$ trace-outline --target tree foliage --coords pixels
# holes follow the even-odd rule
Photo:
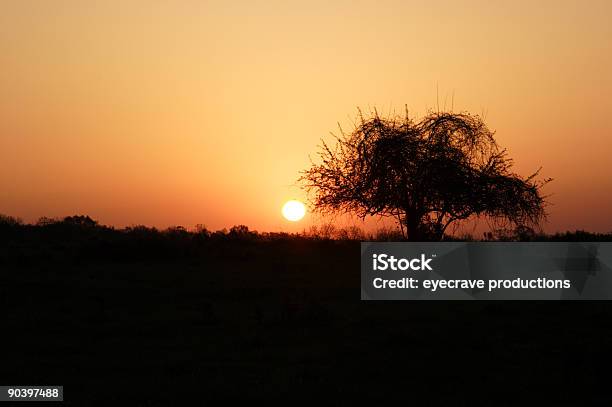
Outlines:
[[[300,180],[309,193],[315,210],[322,212],[341,212],[353,213],[363,218],[370,216],[392,216],[396,218],[405,236],[410,240],[436,240],[442,238],[449,225],[476,216],[485,216],[496,221],[509,222],[515,225],[538,225],[545,217],[545,200],[541,193],[541,186],[551,180],[537,181],[538,172],[524,178],[511,171],[512,161],[496,142],[493,134],[480,117],[464,113],[431,113],[416,123],[407,114],[402,118],[382,118],[376,113],[367,119],[360,113],[360,122],[350,134],[342,131],[335,137],[336,142],[333,147],[323,141],[319,155],[320,160],[303,172]]]

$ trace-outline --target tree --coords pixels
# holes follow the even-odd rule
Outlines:
[[[397,221],[404,237],[413,241],[442,239],[449,225],[476,216],[483,216],[499,222],[509,222],[517,226],[538,226],[545,218],[545,199],[541,194],[541,187],[551,179],[536,181],[539,171],[525,178],[511,172],[512,162],[505,149],[500,149],[491,132],[480,117],[464,113],[430,113],[418,122],[409,119],[407,111],[404,118],[381,118],[376,112],[367,119],[360,113],[360,122],[350,134],[341,131],[333,148],[323,141],[319,155],[321,160],[302,173],[300,180],[308,192],[314,209],[322,213],[352,213],[362,218],[369,216],[393,216]]]

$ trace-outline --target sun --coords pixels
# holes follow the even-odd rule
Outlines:
[[[306,209],[303,203],[297,200],[289,200],[283,205],[282,209],[282,213],[284,217],[288,220],[293,222],[301,220],[304,216],[306,212]]]

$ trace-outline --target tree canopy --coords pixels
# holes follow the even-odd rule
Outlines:
[[[539,170],[525,178],[511,172],[512,162],[505,149],[500,148],[494,139],[494,135],[479,116],[464,113],[432,112],[419,121],[412,121],[406,112],[405,117],[382,118],[376,112],[366,119],[360,112],[360,121],[352,132],[335,135],[335,145],[331,146],[323,140],[319,154],[319,160],[303,173],[300,179],[310,196],[315,210],[324,213],[353,213],[362,218],[369,216],[392,216],[396,218],[403,234],[410,240],[437,240],[442,238],[449,225],[476,216],[485,216],[496,221],[509,222],[517,226],[538,226],[545,218],[545,198],[541,193],[541,187],[551,179],[537,181]]]

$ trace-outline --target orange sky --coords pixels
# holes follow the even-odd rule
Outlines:
[[[289,197],[304,198],[294,183],[321,139],[336,129],[337,121],[349,128],[357,107],[377,107],[380,112],[402,111],[405,103],[415,117],[436,106],[436,87],[441,105],[449,106],[454,92],[454,111],[486,112],[486,120],[515,160],[517,171],[525,175],[543,165],[543,175],[556,178],[545,190],[552,195],[548,231],[582,228],[594,231],[612,231],[612,172],[610,168],[612,140],[612,1],[473,2],[347,1],[93,1],[71,0],[57,1],[3,0],[0,21],[0,212],[33,221],[42,216],[88,214],[103,223],[118,225],[143,224],[159,226],[204,224],[213,230],[242,223],[259,230],[300,230],[316,222],[311,216],[293,225],[281,218],[280,207]]]

